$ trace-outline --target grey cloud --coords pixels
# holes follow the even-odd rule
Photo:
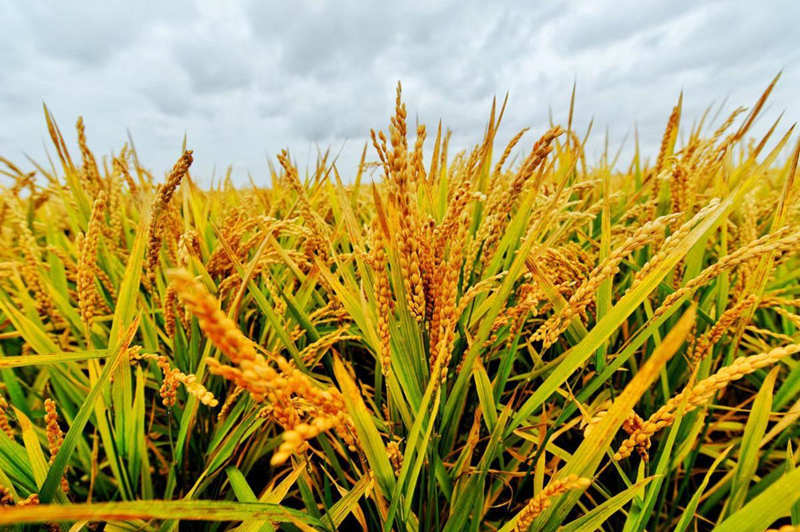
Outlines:
[[[141,93],[154,105],[157,110],[167,115],[178,117],[186,116],[193,107],[189,93],[178,88],[176,83],[167,83],[162,80],[157,80],[144,86],[140,89]]]
[[[251,65],[244,58],[244,50],[225,48],[210,39],[198,42],[183,42],[177,47],[176,54],[179,64],[190,76],[193,88],[200,93],[213,92],[222,92],[233,89],[246,87],[253,82]]]
[[[168,6],[158,6],[164,8],[157,11],[147,9],[147,4],[110,2],[93,2],[89,3],[73,2],[55,2],[39,3],[32,2],[18,5],[19,10],[23,12],[26,30],[40,52],[72,62],[90,64],[106,61],[133,42],[148,24],[163,17],[169,18],[177,15],[178,11]]]
[[[688,0],[669,2],[642,2],[634,0],[625,0],[612,3],[598,2],[593,5],[584,4],[585,11],[576,16],[568,12],[563,15],[561,25],[564,30],[564,37],[559,40],[559,44],[567,54],[605,47],[612,43],[636,36],[657,36],[663,27],[698,7],[698,3]]]
[[[792,32],[800,7],[794,2],[783,0],[761,10],[734,0],[709,3],[671,2],[512,2],[499,7],[472,0],[391,4],[354,2],[263,2],[254,0],[220,4],[206,2],[73,4],[44,8],[26,4],[0,4],[0,18],[6,26],[0,34],[0,59],[4,66],[0,88],[0,154],[19,160],[23,151],[41,157],[40,140],[47,135],[41,116],[41,101],[46,100],[68,132],[78,114],[85,114],[91,145],[103,153],[124,143],[125,129],[131,128],[144,163],[160,173],[174,163],[184,131],[196,156],[193,174],[202,182],[232,161],[243,183],[249,170],[258,181],[266,179],[264,158],[287,146],[301,164],[314,159],[317,147],[344,148],[338,166],[345,179],[355,166],[370,128],[385,128],[393,108],[395,82],[402,79],[410,120],[422,120],[432,138],[438,120],[454,131],[453,150],[465,148],[481,138],[493,97],[511,96],[498,141],[501,145],[523,127],[532,126],[523,150],[547,127],[549,107],[558,121],[565,121],[572,82],[577,81],[576,127],[584,129],[593,116],[596,120],[590,154],[599,150],[606,125],[615,147],[637,122],[644,150],[656,149],[666,118],[681,89],[685,90],[686,125],[710,103],[730,95],[730,107],[751,104],[778,68],[786,69],[765,120],[786,108],[791,119],[799,116],[794,94],[800,86],[800,52]]]
[[[447,6],[434,8],[432,18],[428,13],[420,14],[411,22],[403,19],[403,7],[384,3],[367,3],[351,1],[336,3],[298,2],[276,8],[275,4],[254,2],[249,12],[253,31],[261,40],[280,43],[282,67],[289,73],[306,76],[324,76],[344,67],[356,67],[362,71],[369,70],[386,50],[408,38],[409,30],[413,30],[413,35],[428,40],[433,33],[432,22],[441,20]]]

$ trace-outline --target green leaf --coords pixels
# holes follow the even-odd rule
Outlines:
[[[641,494],[644,487],[651,481],[653,477],[649,477],[640,481],[595,507],[584,515],[566,524],[559,528],[559,532],[588,532],[600,529],[603,523],[605,523],[612,515],[618,511],[634,497]]]
[[[224,469],[236,497],[241,502],[255,502],[258,500],[241,471],[237,467],[231,466]]]
[[[731,209],[739,197],[738,193],[732,194],[683,238],[676,246],[674,251],[655,266],[649,274],[623,296],[611,310],[602,318],[582,341],[567,352],[566,356],[545,381],[526,401],[509,424],[509,433],[524,423],[527,418],[542,405],[571,374],[584,364],[587,359],[600,348],[603,344],[636,309],[701,237],[716,226],[723,215]]]
[[[46,503],[51,501],[58,487],[68,461],[90,417],[95,405],[95,401],[105,386],[116,366],[127,352],[127,348],[136,329],[136,324],[129,329],[127,338],[123,338],[114,348],[110,357],[110,361],[106,363],[102,373],[91,390],[80,408],[64,438],[62,445],[53,462],[39,494],[41,502]]]
[[[592,478],[604,455],[601,451],[607,449],[615,435],[634,406],[648,389],[668,360],[676,353],[693,327],[697,308],[691,306],[679,321],[614,401],[604,417],[592,430],[558,474],[562,478],[571,474],[581,477]],[[544,511],[536,522],[548,530],[554,530],[567,515],[581,494],[573,491],[561,497],[562,505],[556,498],[550,508]]]
[[[342,362],[338,357],[334,357],[334,372],[342,392],[346,406],[351,416],[368,462],[372,468],[384,493],[392,493],[395,482],[394,472],[388,458],[388,454],[370,413],[363,401],[361,394],[356,384],[349,375]]]
[[[100,359],[107,357],[107,350],[93,350],[69,352],[57,352],[46,354],[28,355],[24,355],[9,357],[4,357],[0,356],[0,369],[5,368],[14,368],[32,366],[45,366],[71,362]]]
[[[730,495],[726,503],[726,510],[723,516],[728,516],[741,508],[745,501],[749,487],[758,467],[760,443],[765,434],[769,420],[772,406],[773,390],[780,367],[774,367],[764,380],[755,399],[742,437],[741,448],[731,485]]]
[[[482,413],[488,431],[492,432],[497,422],[497,408],[492,391],[492,387],[485,369],[480,360],[476,359],[473,369],[473,375]]]
[[[341,524],[347,516],[355,511],[358,507],[359,501],[370,488],[373,482],[369,476],[365,475],[357,482],[353,486],[340,500],[336,502],[320,520],[324,523],[333,523],[335,530],[339,530]]]
[[[714,532],[761,532],[774,523],[777,519],[789,515],[794,503],[800,499],[800,468],[795,468],[794,470],[782,476],[757,496],[750,500],[746,505],[723,521],[720,525],[714,528]]]
[[[42,448],[33,426],[28,417],[18,409],[14,409],[16,415],[21,429],[24,444],[35,480],[38,486],[42,486],[47,475],[48,467],[48,463],[42,450]]]
[[[712,476],[722,461],[726,458],[733,447],[731,446],[720,453],[708,469],[700,485],[696,488],[695,492],[683,512],[679,521],[675,528],[674,532],[684,532],[695,518],[695,514],[701,498],[705,491]]]
[[[299,523],[322,528],[322,523],[304,512],[269,503],[253,502],[248,503],[224,501],[192,500],[141,500],[139,501],[103,503],[80,503],[65,505],[45,504],[29,506],[17,506],[5,508],[0,514],[0,525],[31,523],[66,522],[83,520],[94,521],[127,521],[135,519],[177,519],[207,521],[238,521],[250,518],[255,518],[286,523]]]

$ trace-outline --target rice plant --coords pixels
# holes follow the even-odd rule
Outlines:
[[[595,162],[584,155],[589,132],[574,131],[571,106],[566,124],[550,124],[538,139],[523,129],[505,147],[494,144],[507,104],[492,105],[484,133],[472,149],[452,154],[449,130],[409,129],[400,87],[387,130],[372,132],[357,169],[343,169],[325,152],[305,170],[284,150],[270,167],[269,185],[234,186],[229,175],[209,190],[192,177],[193,153],[185,147],[164,177],[147,170],[131,144],[98,159],[78,119],[78,148],[68,146],[48,108],[43,109],[54,152],[48,161],[0,162],[4,181],[0,209],[0,525],[24,529],[201,530],[563,530],[797,530],[800,525],[800,259],[797,169],[800,141],[776,122],[761,138],[750,135],[777,77],[752,107],[717,117],[711,110],[687,127],[680,98],[667,120],[659,152],[645,156],[638,147],[628,163],[606,152]]]

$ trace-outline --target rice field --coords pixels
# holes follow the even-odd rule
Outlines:
[[[373,132],[357,168],[341,168],[324,152],[310,168],[301,168],[286,150],[277,155],[265,185],[235,186],[229,176],[208,190],[192,174],[193,152],[186,146],[166,173],[150,171],[131,143],[104,157],[92,153],[82,119],[77,119],[78,146],[68,146],[48,108],[43,113],[52,144],[49,161],[0,161],[0,485],[0,527],[34,530],[278,530],[515,531],[800,530],[800,221],[797,172],[800,143],[794,130],[776,122],[763,137],[750,134],[777,78],[749,109],[684,117],[680,98],[667,118],[659,150],[622,161],[609,154],[587,161],[587,132],[574,130],[571,105],[566,123],[549,125],[540,138],[521,130],[508,145],[496,145],[506,102],[492,104],[484,132],[472,149],[453,154],[448,130],[409,126],[400,86],[387,129]]]

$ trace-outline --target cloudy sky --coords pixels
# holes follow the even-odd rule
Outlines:
[[[501,140],[530,125],[534,135],[547,127],[549,108],[556,121],[565,122],[573,80],[577,83],[576,123],[582,128],[594,117],[596,137],[592,150],[598,151],[606,127],[614,147],[637,125],[644,149],[655,150],[670,109],[683,89],[687,121],[698,117],[708,104],[750,105],[779,70],[784,74],[772,97],[767,117],[786,111],[786,123],[800,119],[800,43],[796,29],[800,6],[796,0],[762,2],[632,1],[538,2],[521,1],[487,11],[485,2],[447,2],[255,2],[0,2],[0,155],[20,162],[26,154],[43,159],[46,130],[40,105],[45,101],[72,143],[76,117],[83,114],[91,147],[99,154],[120,148],[130,130],[144,165],[161,175],[177,158],[184,133],[195,152],[194,178],[210,184],[212,173],[232,164],[241,183],[249,171],[257,182],[267,183],[266,161],[286,146],[302,166],[313,159],[318,147],[340,152],[341,174],[350,175],[370,128],[384,128],[392,109],[395,83],[402,80],[411,122],[418,119],[433,129],[440,118],[454,133],[453,144],[464,147],[479,140],[493,96],[511,93]]]

